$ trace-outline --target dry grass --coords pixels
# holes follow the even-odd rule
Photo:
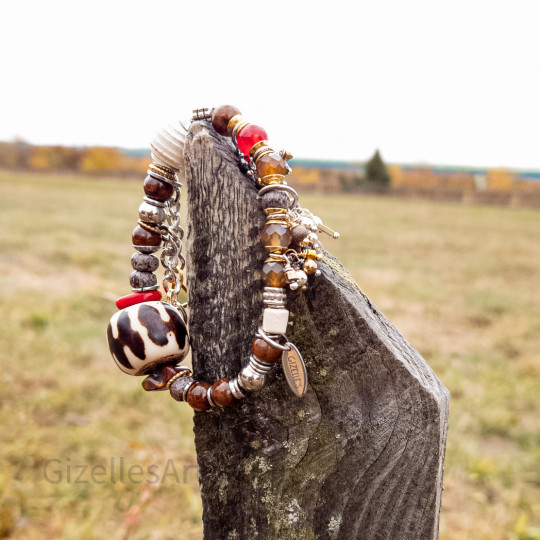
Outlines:
[[[141,194],[140,184],[123,181],[1,173],[0,269],[4,284],[0,298],[4,318],[0,330],[0,404],[2,464],[0,471],[0,538],[135,539],[200,538],[200,511],[190,413],[164,394],[146,395],[133,378],[124,376],[111,364],[105,342],[104,327],[114,309],[113,298],[128,291],[130,236]],[[431,364],[452,395],[441,527],[441,539],[540,539],[540,423],[538,401],[540,373],[540,212],[470,207],[381,199],[305,196],[301,201],[343,234],[341,240],[325,244],[349,268],[362,287]],[[123,461],[124,479],[119,478],[120,457]]]

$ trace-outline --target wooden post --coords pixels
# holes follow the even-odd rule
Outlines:
[[[447,427],[449,394],[421,356],[375,306],[336,259],[327,253],[320,267],[323,275],[311,279],[307,292],[289,292],[292,325],[288,335],[305,357],[310,386],[304,399],[293,396],[278,365],[265,387],[234,410],[195,414],[195,436],[202,496],[204,539],[437,539]],[[241,173],[231,141],[216,134],[206,122],[196,122],[188,133],[185,150],[188,203],[187,240],[189,301],[194,373],[208,381],[235,375],[248,360],[252,337],[259,323],[262,309],[261,267],[266,254],[258,238],[265,218],[257,202],[254,182]]]

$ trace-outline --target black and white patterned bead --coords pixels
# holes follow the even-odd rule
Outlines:
[[[155,301],[136,304],[119,311],[111,318],[107,331],[110,351],[119,368],[126,373],[133,375],[143,375],[158,365],[179,363],[186,355],[189,349],[189,340],[186,324],[181,314],[174,307],[164,302]]]

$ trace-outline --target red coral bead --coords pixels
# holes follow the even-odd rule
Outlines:
[[[239,149],[245,157],[249,158],[250,154],[250,151],[255,144],[261,141],[269,139],[266,131],[261,127],[253,124],[249,124],[241,129],[236,138],[237,144]]]
[[[118,309],[122,309],[139,303],[151,301],[160,301],[162,296],[161,292],[157,290],[152,290],[154,291],[138,292],[132,293],[128,295],[124,296],[120,298],[116,301],[116,305]]]

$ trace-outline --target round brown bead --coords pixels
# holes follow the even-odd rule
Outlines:
[[[212,386],[212,399],[215,404],[220,407],[230,407],[234,405],[235,399],[231,391],[229,383],[229,378],[221,378],[215,382]]]
[[[285,267],[284,263],[271,261],[264,264],[262,270],[266,285],[270,287],[283,287],[287,284],[287,280],[284,269]]]
[[[159,201],[164,202],[171,198],[173,194],[174,189],[172,185],[154,177],[149,174],[145,179],[143,186],[146,195],[151,198]]]
[[[292,229],[292,242],[295,244],[299,244],[310,232],[307,228],[302,225],[298,225]]]
[[[145,229],[139,225],[133,230],[132,237],[132,241],[133,245],[138,246],[153,246],[158,247],[161,243],[161,235],[155,232],[149,231]]]
[[[207,392],[209,387],[210,389],[210,384],[206,382],[195,382],[189,389],[187,393],[187,402],[194,410],[199,411],[205,411],[211,408],[211,406],[207,398]]]
[[[260,205],[263,209],[272,208],[277,208],[288,209],[292,206],[292,201],[285,191],[281,190],[271,190],[263,195],[260,199]]]
[[[278,361],[281,359],[283,351],[271,345],[261,338],[255,338],[252,343],[252,351],[255,356],[260,360],[267,363],[273,363]]]
[[[212,116],[212,125],[215,131],[219,134],[223,136],[227,136],[227,127],[229,122],[232,118],[240,113],[239,109],[231,105],[223,105],[214,109]]]

